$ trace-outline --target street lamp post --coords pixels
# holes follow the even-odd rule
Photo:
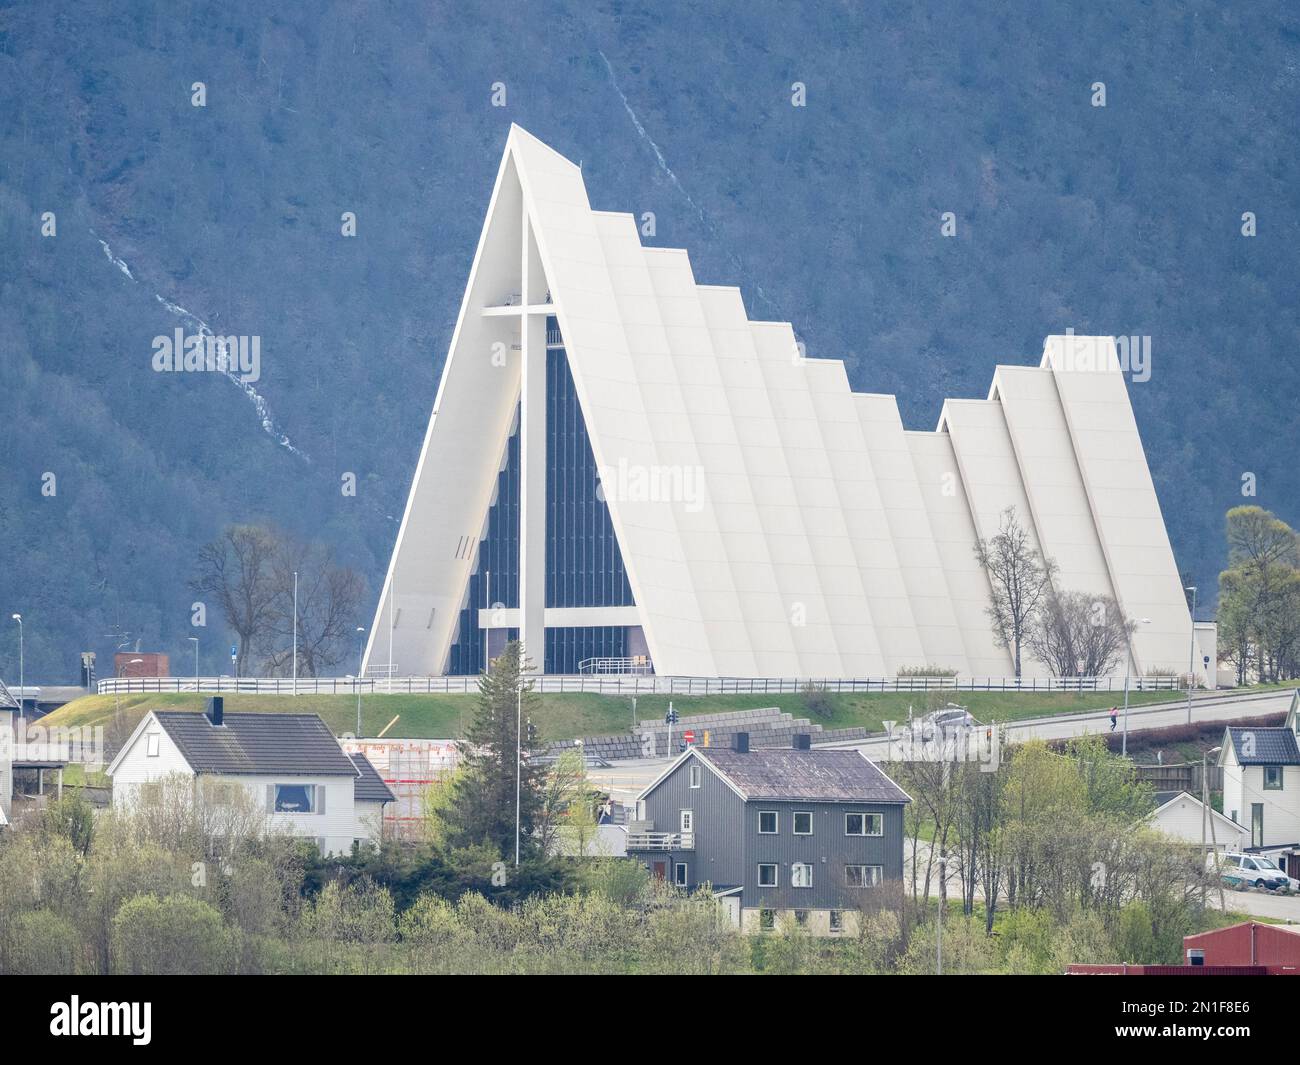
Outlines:
[[[133,658],[121,665],[115,672],[116,678],[120,679],[124,677],[130,666],[143,663],[143,659],[139,658]],[[115,702],[115,712],[120,713],[120,690],[116,685],[114,686]]]
[[[358,672],[356,678],[357,699],[356,720],[356,736],[360,738],[362,729],[361,685],[362,673],[362,664],[364,653],[363,635],[365,631],[364,627],[358,626],[357,629],[359,645]]]
[[[187,639],[194,644],[194,652],[195,666],[194,670],[195,688],[195,692],[199,693],[199,638],[192,636]]]
[[[1126,672],[1124,692],[1124,724],[1122,742],[1122,756],[1127,756],[1127,743],[1129,708],[1130,680],[1133,657],[1132,652],[1132,632],[1128,636],[1128,642],[1126,662]],[[1143,618],[1138,620],[1140,624],[1150,624],[1150,618]]]
[[[1191,624],[1189,655],[1189,668],[1187,694],[1187,723],[1191,725],[1192,717],[1192,689],[1194,681],[1195,643],[1195,615],[1197,596],[1197,586],[1189,586],[1184,590],[1192,592],[1192,601],[1190,614]]]
[[[519,668],[516,677],[517,713],[516,746],[516,802],[515,867],[519,868],[520,860],[521,822],[521,757],[522,695],[523,685],[522,668],[523,662],[521,654],[519,661]]]
[[[24,653],[23,624],[21,614],[15,612],[11,618],[18,623],[20,647],[20,670],[19,687],[20,691],[19,702],[19,717],[22,721],[25,717],[25,698]]]
[[[293,641],[292,652],[292,683],[293,695],[297,695],[297,649],[298,601],[298,571],[293,571],[293,612],[292,637]]]

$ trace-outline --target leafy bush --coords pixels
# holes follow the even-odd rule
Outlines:
[[[174,894],[162,897],[150,894],[134,896],[123,903],[112,921],[113,971],[122,974],[186,975],[193,974],[217,974],[227,971],[233,954],[233,938],[226,929],[220,913],[211,905],[185,894]]]

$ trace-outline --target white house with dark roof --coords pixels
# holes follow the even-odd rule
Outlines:
[[[313,839],[322,853],[345,853],[357,843],[379,842],[383,806],[395,798],[364,755],[348,756],[318,714],[224,713],[222,697],[212,697],[204,714],[181,711],[152,711],[145,716],[109,767],[115,808],[129,806],[170,775],[205,777],[244,788],[255,804],[265,807],[268,830]]]
[[[1250,844],[1249,829],[1215,810],[1206,808],[1198,798],[1185,791],[1159,792],[1155,795],[1156,808],[1144,821],[1165,835],[1183,842],[1200,846],[1203,839],[1206,850],[1237,851],[1246,849]]]
[[[644,862],[654,876],[689,891],[708,885],[738,927],[751,931],[768,930],[787,914],[815,934],[851,933],[861,912],[888,903],[890,884],[900,885],[903,873],[903,814],[910,797],[858,750],[812,749],[807,735],[795,735],[792,748],[750,748],[748,733],[736,733],[732,749],[691,747],[637,797],[636,821],[628,825],[627,852]]]
[[[1295,697],[1285,725],[1278,727],[1226,727],[1218,762],[1223,769],[1223,811],[1229,818],[1247,830],[1251,849],[1300,845],[1300,747],[1297,743]]]
[[[374,766],[363,753],[347,754],[359,773],[354,788],[354,802],[356,821],[369,830],[369,839],[378,840],[382,834],[384,805],[395,801],[395,797]]]

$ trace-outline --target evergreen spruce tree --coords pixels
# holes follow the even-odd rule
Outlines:
[[[448,840],[455,848],[486,844],[496,849],[504,860],[513,861],[515,848],[516,772],[516,723],[522,721],[524,734],[519,765],[520,860],[534,856],[538,848],[535,833],[542,812],[545,771],[530,754],[527,722],[536,716],[540,702],[530,679],[519,685],[530,664],[521,658],[521,643],[512,640],[491,664],[490,671],[480,677],[477,707],[466,738],[465,756],[447,816]]]

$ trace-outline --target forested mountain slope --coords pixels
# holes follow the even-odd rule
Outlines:
[[[0,7],[0,380],[6,441],[0,479],[0,609],[25,614],[28,676],[48,683],[75,677],[77,650],[111,651],[116,630],[177,658],[187,654],[195,551],[227,522],[263,520],[327,542],[371,584],[365,617],[383,576],[509,123],[517,122],[582,164],[594,207],[656,214],[654,244],[688,248],[700,282],[741,285],[752,318],[792,320],[810,355],[845,358],[856,389],[897,393],[909,427],[932,429],[944,396],[985,396],[995,362],[1036,363],[1049,332],[1150,335],[1152,375],[1130,389],[1179,563],[1207,590],[1223,563],[1222,516],[1253,473],[1261,505],[1300,522],[1297,323],[1300,18],[1284,5],[995,4],[732,3],[266,3],[261,0],[54,3],[32,0]],[[245,388],[216,373],[155,373],[153,339],[201,322],[217,332],[260,337],[260,377]],[[220,669],[228,641],[217,616],[201,634],[206,669]],[[17,640],[9,620],[0,639],[0,675],[17,680]],[[792,83],[806,84],[807,107],[791,107]],[[940,215],[956,215],[956,237],[940,236]],[[342,213],[356,213],[356,237],[341,236]],[[1240,234],[1245,211],[1257,216],[1258,236]],[[357,476],[355,498],[339,491],[345,473]],[[53,212],[58,235],[42,236],[44,212]],[[492,107],[493,83],[504,84],[506,107]],[[191,105],[195,82],[205,85],[206,107]],[[1091,106],[1100,80],[1107,106]]]

